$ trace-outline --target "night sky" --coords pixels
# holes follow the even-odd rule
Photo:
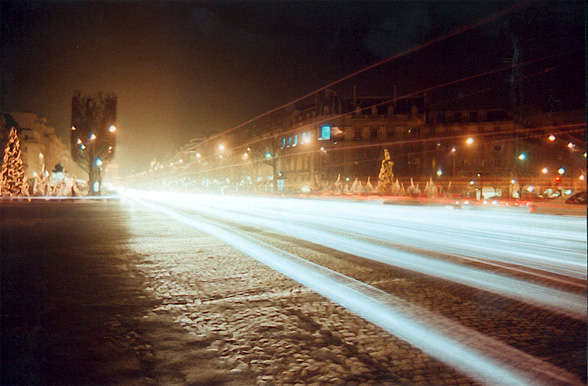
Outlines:
[[[164,159],[191,138],[214,131],[222,132],[269,110],[287,103],[365,67],[429,41],[514,4],[516,2],[482,1],[377,1],[295,1],[135,2],[29,1],[7,2],[1,1],[2,107],[4,111],[30,111],[46,118],[66,143],[69,139],[72,94],[76,89],[88,94],[100,91],[118,93],[119,99],[117,159],[123,172],[146,169],[153,158]],[[416,92],[434,85],[502,67],[505,59],[513,57],[515,40],[523,62],[553,55],[559,56],[524,66],[524,101],[547,108],[585,108],[584,1],[539,2],[511,14],[400,58],[333,87],[341,96],[350,96],[355,83],[360,95],[392,95],[393,86],[397,84],[399,95]],[[477,102],[509,108],[508,71],[428,93],[433,104],[460,98],[467,105]]]

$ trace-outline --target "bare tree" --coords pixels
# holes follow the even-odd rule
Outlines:
[[[72,111],[70,144],[72,157],[89,176],[89,187],[92,195],[100,194],[102,181],[102,170],[114,157],[116,141],[116,129],[115,124],[117,116],[117,96],[113,93],[104,94],[100,93],[88,96],[82,96],[80,91],[76,91],[72,98]]]

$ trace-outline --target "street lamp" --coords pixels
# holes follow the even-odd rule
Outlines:
[[[452,161],[452,173],[454,179],[456,175],[456,152],[457,150],[455,146],[454,145],[451,149]]]

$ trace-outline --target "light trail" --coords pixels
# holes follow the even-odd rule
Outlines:
[[[295,220],[288,222],[284,210],[273,215],[280,220],[263,217],[264,212],[270,212],[272,199],[257,199],[242,197],[193,195],[177,193],[153,193],[134,191],[133,194],[150,201],[190,211],[195,211],[240,224],[265,228],[337,250],[400,268],[487,291],[539,307],[546,308],[579,320],[586,320],[586,296],[550,288],[501,275],[433,258],[380,245],[349,233],[339,234],[324,229],[333,226],[330,222],[339,222],[340,218],[329,222],[328,215],[323,212],[323,222],[310,227],[297,224]],[[275,199],[274,205],[284,208],[293,207],[301,213],[305,211],[324,211],[321,207],[322,201],[317,205],[306,200]],[[427,218],[443,226],[448,220],[451,228],[460,218],[449,219],[448,213],[444,211],[440,213],[430,212]],[[358,216],[367,218],[369,224],[369,215],[373,210],[384,211],[382,207],[377,208],[372,205],[372,209],[367,206],[355,207],[354,213]],[[349,209],[349,204],[338,206],[331,201],[328,213]],[[237,211],[244,201],[252,209],[244,214]],[[585,272],[585,258],[583,267],[579,265],[574,268]],[[405,210],[406,214],[414,216],[417,212]],[[497,231],[495,224],[485,226]],[[479,223],[483,217],[478,213],[476,217]],[[566,242],[561,239],[557,242]]]
[[[146,207],[170,217],[184,224],[214,236],[240,251],[325,297],[402,339],[437,359],[485,385],[523,386],[542,385],[548,386],[565,385],[583,385],[582,381],[575,376],[555,366],[486,336],[466,328],[439,315],[435,315],[367,285],[253,239],[234,229],[212,224],[200,218],[196,219],[136,197],[132,194],[131,199]]]
[[[480,259],[520,265],[575,278],[586,280],[586,253],[570,249],[575,246],[567,242],[563,245],[556,246],[537,245],[535,239],[531,240],[515,235],[507,235],[496,232],[484,232],[473,230],[466,231],[454,228],[448,230],[439,226],[415,226],[405,222],[400,226],[392,226],[388,223],[377,223],[354,220],[347,217],[333,217],[326,215],[315,215],[292,213],[279,210],[279,218],[283,221],[292,222],[304,226],[319,227],[323,230],[347,233],[353,228],[353,235],[361,235],[374,241],[392,241],[396,245],[402,245],[421,248],[431,252],[441,252],[457,256],[472,257]],[[231,210],[237,210],[242,213],[261,216],[247,207],[235,207]],[[264,218],[278,217],[274,214],[268,214]]]

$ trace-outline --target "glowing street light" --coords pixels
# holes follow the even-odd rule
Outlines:
[[[95,134],[93,133],[92,132],[89,138],[91,142],[92,141],[96,139],[97,138]]]
[[[554,142],[556,139],[556,138],[552,133],[548,138],[548,139],[550,142]]]
[[[114,133],[116,131],[116,127],[113,125],[111,125],[108,129],[108,130],[110,133]]]
[[[466,141],[467,144],[469,145],[474,143],[474,141],[473,137],[469,137]]]
[[[542,174],[547,174],[548,172],[548,168],[546,167],[544,167],[541,171]]]
[[[451,150],[452,153],[455,153],[457,151],[456,147],[452,147]]]
[[[224,144],[219,144],[218,146],[218,150],[222,152],[223,150],[224,152],[225,148]]]
[[[71,131],[75,131],[78,129],[74,126],[71,126]]]
[[[527,157],[525,152],[521,153],[518,157],[519,160],[525,160],[526,158]]]
[[[438,169],[436,173],[438,177],[441,177],[443,175],[443,171],[442,169]]]
[[[564,167],[560,167],[562,168],[559,168],[557,172],[558,172],[559,175],[561,175],[565,174],[566,171]]]
[[[272,154],[269,152],[268,151],[265,155],[266,160],[267,159],[271,159],[272,158]]]
[[[574,143],[570,141],[567,145],[568,148],[572,150],[574,149],[575,145]]]

